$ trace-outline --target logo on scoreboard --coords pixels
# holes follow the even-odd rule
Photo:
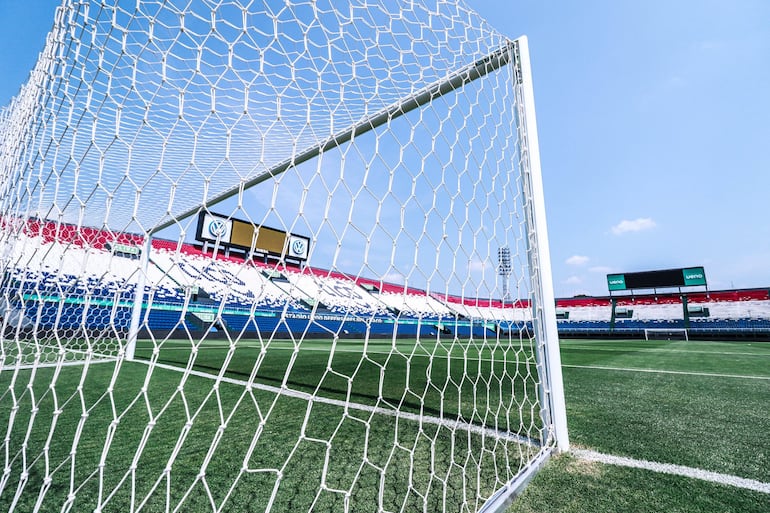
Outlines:
[[[705,271],[703,267],[695,267],[691,268],[687,268],[683,269],[683,277],[685,286],[704,286],[707,284],[705,275]]]
[[[610,291],[624,290],[626,289],[625,276],[622,274],[616,274],[612,275],[607,275],[608,287]]]
[[[209,222],[208,230],[211,235],[216,238],[221,238],[227,234],[228,228],[226,222],[220,219],[214,219]]]
[[[289,256],[302,259],[307,259],[308,255],[309,244],[309,240],[302,237],[295,236],[291,235],[288,246]]]
[[[304,254],[306,246],[305,242],[303,240],[299,239],[295,239],[292,243],[292,253],[295,255],[300,255]]]
[[[201,240],[213,242],[217,242],[221,244],[228,244],[231,242],[232,228],[232,220],[217,215],[205,214],[199,222],[198,233]]]

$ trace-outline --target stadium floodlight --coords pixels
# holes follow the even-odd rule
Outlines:
[[[0,425],[3,432],[0,508],[5,511],[369,511],[500,511],[552,454],[568,445],[527,40],[507,40],[460,2],[333,1],[63,0],[39,60],[17,96],[0,113]],[[493,300],[504,272],[504,302]]]
[[[512,268],[510,248],[506,246],[498,249],[498,273],[501,279],[502,285],[502,297],[503,301],[510,301],[509,283],[507,283],[512,272]]]

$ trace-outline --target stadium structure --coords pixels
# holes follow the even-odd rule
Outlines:
[[[138,337],[181,338],[236,334],[266,335],[303,333],[311,337],[442,337],[482,337],[500,332],[532,331],[532,320],[527,303],[506,304],[500,299],[482,299],[432,293],[396,284],[303,265],[278,264],[214,252],[203,245],[154,238],[148,258],[150,265],[145,285],[150,291],[142,308],[142,330]],[[19,234],[28,240],[18,247],[35,249],[27,254],[11,254],[10,258],[26,265],[7,269],[3,284],[8,298],[2,313],[7,331],[42,330],[58,331],[83,329],[98,332],[113,328],[128,333],[140,269],[142,240],[123,233],[118,237],[106,232],[31,220]],[[85,274],[82,262],[88,262]]]
[[[204,245],[157,239],[151,244],[149,283],[140,338],[228,337],[233,333],[265,336],[304,333],[313,338],[413,337],[458,338],[494,336],[500,333],[525,333],[533,331],[531,311],[526,301],[505,302],[502,298],[472,298],[434,293],[393,283],[298,264],[277,266],[260,259],[243,260],[243,256],[216,254]],[[7,293],[2,312],[6,332],[44,330],[129,330],[136,284],[131,278],[139,273],[141,240],[134,237],[30,220],[21,234],[30,241],[21,247],[36,249],[28,255],[13,255],[13,259],[27,264],[7,270],[3,283]],[[687,332],[692,338],[770,339],[770,288],[710,291],[643,291],[634,295],[556,298],[556,317],[560,335],[574,337],[645,337],[645,330]],[[86,273],[81,270],[83,261],[89,261]]]
[[[609,295],[602,297],[576,297],[557,300],[557,314],[560,335],[570,337],[628,337],[641,338],[678,336],[685,338],[693,337],[702,340],[720,340],[741,339],[768,340],[768,322],[770,318],[768,288],[732,290],[709,290],[704,267],[693,267],[607,275]]]

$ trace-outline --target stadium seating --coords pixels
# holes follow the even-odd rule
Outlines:
[[[396,325],[400,335],[483,336],[491,330],[514,331],[529,329],[531,318],[527,301],[503,302],[497,299],[473,298],[434,293],[369,278],[354,279],[339,273],[314,268],[276,267],[219,254],[206,253],[198,246],[154,239],[150,259],[146,300],[154,306],[146,317],[146,327],[157,333],[202,329],[222,329],[286,333],[297,330],[324,336],[333,334],[391,336]],[[109,248],[115,243],[141,247],[141,240],[124,235],[31,220],[21,242],[15,245],[11,261],[24,263],[8,269],[3,281],[3,299],[0,303],[0,314],[6,325],[27,328],[35,321],[40,328],[76,328],[83,324],[94,329],[127,329],[137,284],[139,259],[113,255]],[[557,300],[558,326],[561,335],[638,335],[646,329],[683,329],[706,335],[747,334],[770,336],[770,297],[768,289],[751,289],[687,294],[687,313],[680,293],[634,296],[565,298]],[[220,304],[225,305],[216,323],[211,320]],[[111,317],[112,307],[119,313]]]
[[[688,329],[692,336],[706,336],[770,338],[770,297],[768,289],[741,290],[687,293],[687,317],[685,314],[685,305],[680,292],[664,294],[594,298],[583,297],[557,300],[557,307],[564,317],[558,322],[560,334],[594,336],[598,334],[637,336],[642,335],[645,329]],[[626,312],[629,316],[618,316],[612,321],[612,298],[616,303],[616,312]]]

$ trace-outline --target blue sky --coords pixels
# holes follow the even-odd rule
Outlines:
[[[606,273],[704,265],[711,289],[770,286],[770,224],[766,221],[770,192],[770,35],[770,3],[763,0],[648,2],[467,0],[469,5],[507,36],[529,35],[556,295],[607,294]],[[0,0],[0,104],[5,104],[24,81],[50,28],[55,0]]]

